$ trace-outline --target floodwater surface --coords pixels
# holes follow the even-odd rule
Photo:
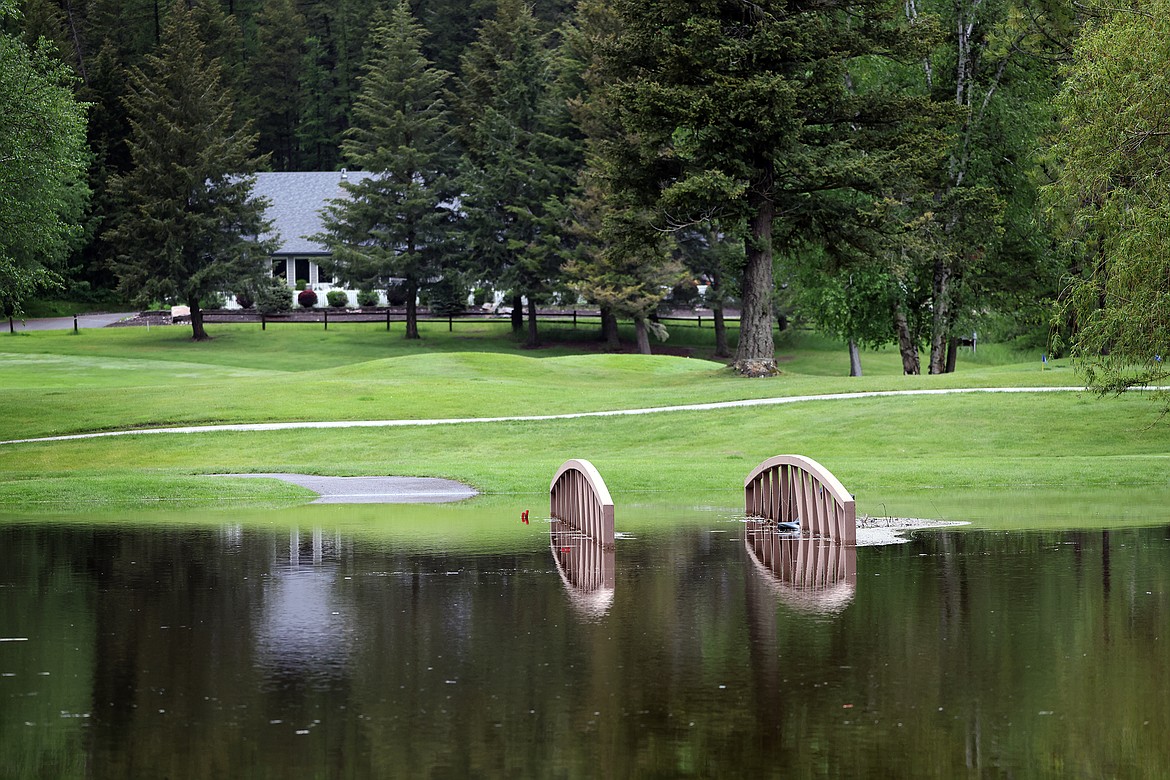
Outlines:
[[[353,531],[331,507],[290,528],[274,516],[265,522],[0,523],[0,778],[111,778],[806,776],[1162,776],[1170,765],[1170,528],[995,533],[973,530],[915,532],[908,544],[847,550],[799,545],[717,511],[665,510],[605,551],[539,521],[489,517],[491,543],[453,542],[439,534],[442,508],[412,533]]]

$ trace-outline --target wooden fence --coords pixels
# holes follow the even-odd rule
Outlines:
[[[604,481],[593,465],[587,460],[572,459],[561,465],[550,483],[550,513],[555,520],[559,520],[588,537],[605,549],[612,549],[615,537],[614,524],[614,505]]]
[[[812,459],[797,455],[780,455],[765,460],[746,477],[744,482],[746,513],[749,517],[766,519],[779,523],[798,523],[801,536],[828,538],[849,546],[856,545],[856,508],[854,498],[829,471]]]

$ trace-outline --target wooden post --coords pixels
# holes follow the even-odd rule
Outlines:
[[[327,308],[323,310],[324,316],[324,330],[328,331],[328,310]]]
[[[78,315],[75,313],[73,316],[73,331],[75,335],[79,334]]]
[[[266,330],[266,317],[264,312],[261,312],[261,317],[262,331]]]

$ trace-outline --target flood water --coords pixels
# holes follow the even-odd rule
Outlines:
[[[909,544],[849,550],[799,548],[715,511],[677,524],[668,513],[622,539],[608,555],[533,519],[531,527],[503,519],[489,543],[444,539],[432,526],[397,532],[356,533],[332,511],[316,526],[255,523],[2,523],[0,533],[0,778],[118,778],[804,776],[1161,776],[1170,761],[1170,527],[1066,532],[917,531]]]

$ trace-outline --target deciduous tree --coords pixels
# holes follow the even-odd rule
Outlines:
[[[1170,351],[1170,180],[1165,173],[1170,162],[1170,81],[1166,77],[1166,63],[1170,61],[1170,1],[1152,0],[1138,7],[1117,9],[1089,22],[1079,40],[1056,106],[1062,124],[1055,150],[1062,165],[1060,179],[1049,191],[1054,207],[1068,215],[1068,240],[1081,266],[1070,280],[1061,314],[1075,324],[1070,349],[1091,385],[1102,391],[1120,391],[1127,387],[1164,382]]]
[[[73,96],[74,75],[56,56],[50,43],[31,49],[14,37],[0,32],[0,305],[7,316],[20,315],[22,302],[39,289],[59,284],[62,261],[80,232],[79,223],[88,193],[85,181],[87,158],[85,147],[85,109]],[[13,3],[0,0],[0,20],[14,12]]]

